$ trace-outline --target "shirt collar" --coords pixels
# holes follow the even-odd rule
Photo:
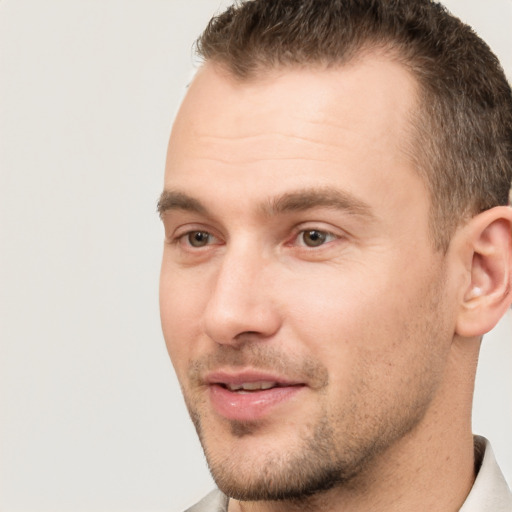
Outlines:
[[[471,491],[459,512],[508,512],[512,511],[512,494],[496,461],[493,451],[489,442],[484,438],[479,436],[475,436],[475,454],[476,464],[481,461],[474,484]]]

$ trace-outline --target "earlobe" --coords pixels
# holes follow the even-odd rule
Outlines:
[[[469,275],[469,283],[464,291],[460,309],[457,320],[456,331],[460,336],[467,337],[481,336],[492,329],[503,315],[512,302],[512,208],[504,206],[499,206],[486,211],[474,217],[465,227],[468,267]]]

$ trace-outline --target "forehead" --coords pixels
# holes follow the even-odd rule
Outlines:
[[[345,191],[366,200],[369,193],[385,192],[382,187],[396,188],[407,173],[407,179],[418,179],[409,158],[410,140],[410,118],[416,104],[416,82],[405,68],[396,62],[376,55],[338,67],[271,70],[251,80],[237,80],[215,64],[207,63],[201,68],[192,83],[177,116],[170,138],[164,188],[186,193],[203,201],[219,193],[219,187],[228,187],[234,198],[254,199],[262,203],[270,193],[284,194],[290,189],[339,186]]]
[[[198,72],[193,80],[177,117],[175,127],[195,129],[201,132],[215,133],[220,137],[233,135],[237,136],[276,131],[293,132],[293,122],[301,123],[295,128],[302,128],[304,123],[318,124],[323,136],[338,137],[337,129],[347,127],[347,134],[366,129],[368,136],[387,133],[391,136],[408,128],[408,119],[415,106],[417,83],[406,68],[387,57],[376,54],[356,59],[342,66],[301,68],[280,68],[264,71],[250,79],[237,79],[221,67],[207,62]]]

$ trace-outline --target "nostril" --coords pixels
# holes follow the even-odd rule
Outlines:
[[[261,336],[261,332],[255,331],[244,331],[235,336],[236,341],[243,341],[248,338],[262,337]]]

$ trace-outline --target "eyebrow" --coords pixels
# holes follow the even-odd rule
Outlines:
[[[157,210],[161,218],[166,211],[173,210],[182,210],[205,215],[207,212],[206,208],[196,199],[184,193],[174,191],[164,190],[160,196],[157,205]]]
[[[338,190],[323,188],[308,189],[293,191],[284,194],[271,200],[269,204],[263,207],[267,214],[273,215],[290,212],[301,211],[322,207],[346,211],[351,214],[367,217],[373,217],[372,210],[370,205],[345,191]]]
[[[350,214],[370,218],[374,217],[370,205],[347,192],[323,187],[313,189],[309,188],[288,192],[272,199],[267,203],[260,205],[260,209],[264,215],[271,217],[282,214],[309,210],[315,208],[329,208],[346,211]],[[183,192],[168,190],[164,190],[158,200],[157,209],[160,216],[170,210],[183,210],[204,215],[208,214],[207,208],[197,199]]]

